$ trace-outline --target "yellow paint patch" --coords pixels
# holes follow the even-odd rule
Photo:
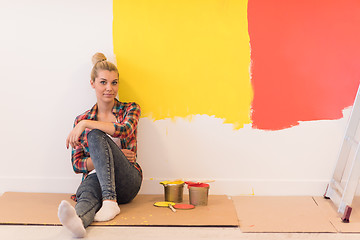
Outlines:
[[[173,202],[164,201],[162,202],[156,202],[155,201],[154,206],[161,207],[169,207],[169,205],[173,205],[172,206],[176,204]],[[143,219],[145,219],[144,217]]]
[[[176,185],[180,184],[184,184],[184,181],[179,180],[175,181],[163,181],[159,183],[165,185],[171,184],[175,184]]]
[[[142,117],[148,117],[157,120],[168,118],[182,117],[191,120],[191,115],[204,114],[224,119],[224,123],[232,123],[238,129],[251,122],[249,114],[253,95],[249,73],[250,56],[249,37],[247,27],[247,1],[231,0],[154,0],[150,1],[134,0],[114,0],[113,13],[114,24],[113,28],[114,50],[120,74],[120,80],[119,97],[121,101],[136,101],[142,108]]]

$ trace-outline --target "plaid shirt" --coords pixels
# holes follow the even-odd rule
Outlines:
[[[113,122],[115,129],[115,133],[111,136],[115,138],[120,138],[121,146],[122,149],[128,149],[136,153],[137,153],[137,129],[138,123],[140,116],[140,106],[133,102],[128,103],[120,102],[115,98],[115,103],[112,111],[116,118],[118,122]],[[90,158],[89,148],[87,138],[87,136],[91,129],[86,128],[80,137],[81,146],[78,146],[72,149],[72,159],[71,159],[73,168],[76,173],[83,173],[83,180],[86,178],[89,172],[86,165],[86,161]],[[81,120],[97,120],[98,105],[96,103],[91,109],[80,115],[76,117],[74,124],[74,128]],[[134,165],[142,175],[142,171],[139,165],[135,159]]]

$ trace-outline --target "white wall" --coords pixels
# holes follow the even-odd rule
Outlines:
[[[1,68],[0,101],[1,116],[0,143],[1,156],[0,193],[8,191],[61,192],[75,192],[82,176],[73,174],[70,162],[70,150],[65,149],[65,140],[72,127],[75,116],[90,108],[95,102],[95,97],[89,84],[89,76],[91,68],[91,56],[98,51],[104,52],[110,60],[114,60],[112,38],[112,1],[32,1],[18,0],[1,3],[0,12],[0,64]],[[341,120],[305,122],[295,127],[279,131],[259,131],[247,126],[237,131],[233,130],[231,125],[223,124],[222,120],[204,115],[194,116],[192,121],[182,119],[153,121],[146,118],[141,119],[139,127],[139,161],[144,171],[144,183],[141,193],[163,193],[159,180],[182,178],[196,180],[213,179],[217,181],[211,184],[211,193],[237,195],[245,194],[266,195],[322,195],[333,171],[350,110],[344,110],[345,117]]]
[[[89,85],[92,55],[97,51],[101,51],[111,57],[113,52],[112,37],[112,1],[74,1],[70,0],[62,1],[35,1],[18,0],[14,1],[2,1],[0,8],[0,18],[1,30],[0,47],[1,85],[0,89],[1,119],[1,159],[0,192],[9,191],[28,191],[73,192],[80,176],[76,176],[75,182],[70,162],[70,152],[65,147],[65,140],[72,127],[75,116],[93,105],[95,98]]]
[[[255,130],[248,126],[235,132],[230,124],[222,124],[221,120],[206,116],[195,116],[192,122],[183,119],[158,121],[154,122],[147,119],[142,119],[139,131],[140,139],[140,152],[139,157],[145,172],[146,180],[143,188],[160,191],[157,180],[178,178],[193,179],[213,179],[217,181],[211,184],[211,193],[235,195],[247,194],[264,195],[323,195],[335,166],[339,149],[351,109],[346,109],[344,119],[333,121],[302,122],[299,126],[279,131],[267,131]]]

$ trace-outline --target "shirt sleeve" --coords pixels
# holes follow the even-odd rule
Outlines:
[[[88,172],[86,162],[89,157],[86,157],[83,150],[81,146],[79,146],[72,150],[72,164],[74,172],[79,173],[86,173]]]
[[[71,159],[74,172],[77,173],[86,173],[88,172],[86,163],[89,156],[86,156],[85,152],[82,145],[78,146],[76,146],[76,147],[72,149],[72,155]],[[74,128],[79,121],[78,120],[78,119],[76,119],[74,124]],[[83,136],[79,137],[82,138]]]
[[[140,107],[137,103],[132,103],[127,107],[126,111],[125,116],[121,122],[119,123],[113,122],[115,129],[115,133],[111,136],[116,138],[118,137],[123,138],[125,138],[129,136],[136,130],[140,116],[141,112]]]

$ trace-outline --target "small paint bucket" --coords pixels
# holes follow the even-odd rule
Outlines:
[[[164,188],[165,197],[165,201],[167,201],[179,203],[183,201],[183,188],[185,183],[182,181],[172,181],[174,182],[169,181],[165,181],[160,183],[161,184],[163,184]]]
[[[209,184],[200,183],[202,184],[195,183],[197,184],[188,184],[189,194],[189,203],[195,206],[205,206],[208,204],[208,200]]]

